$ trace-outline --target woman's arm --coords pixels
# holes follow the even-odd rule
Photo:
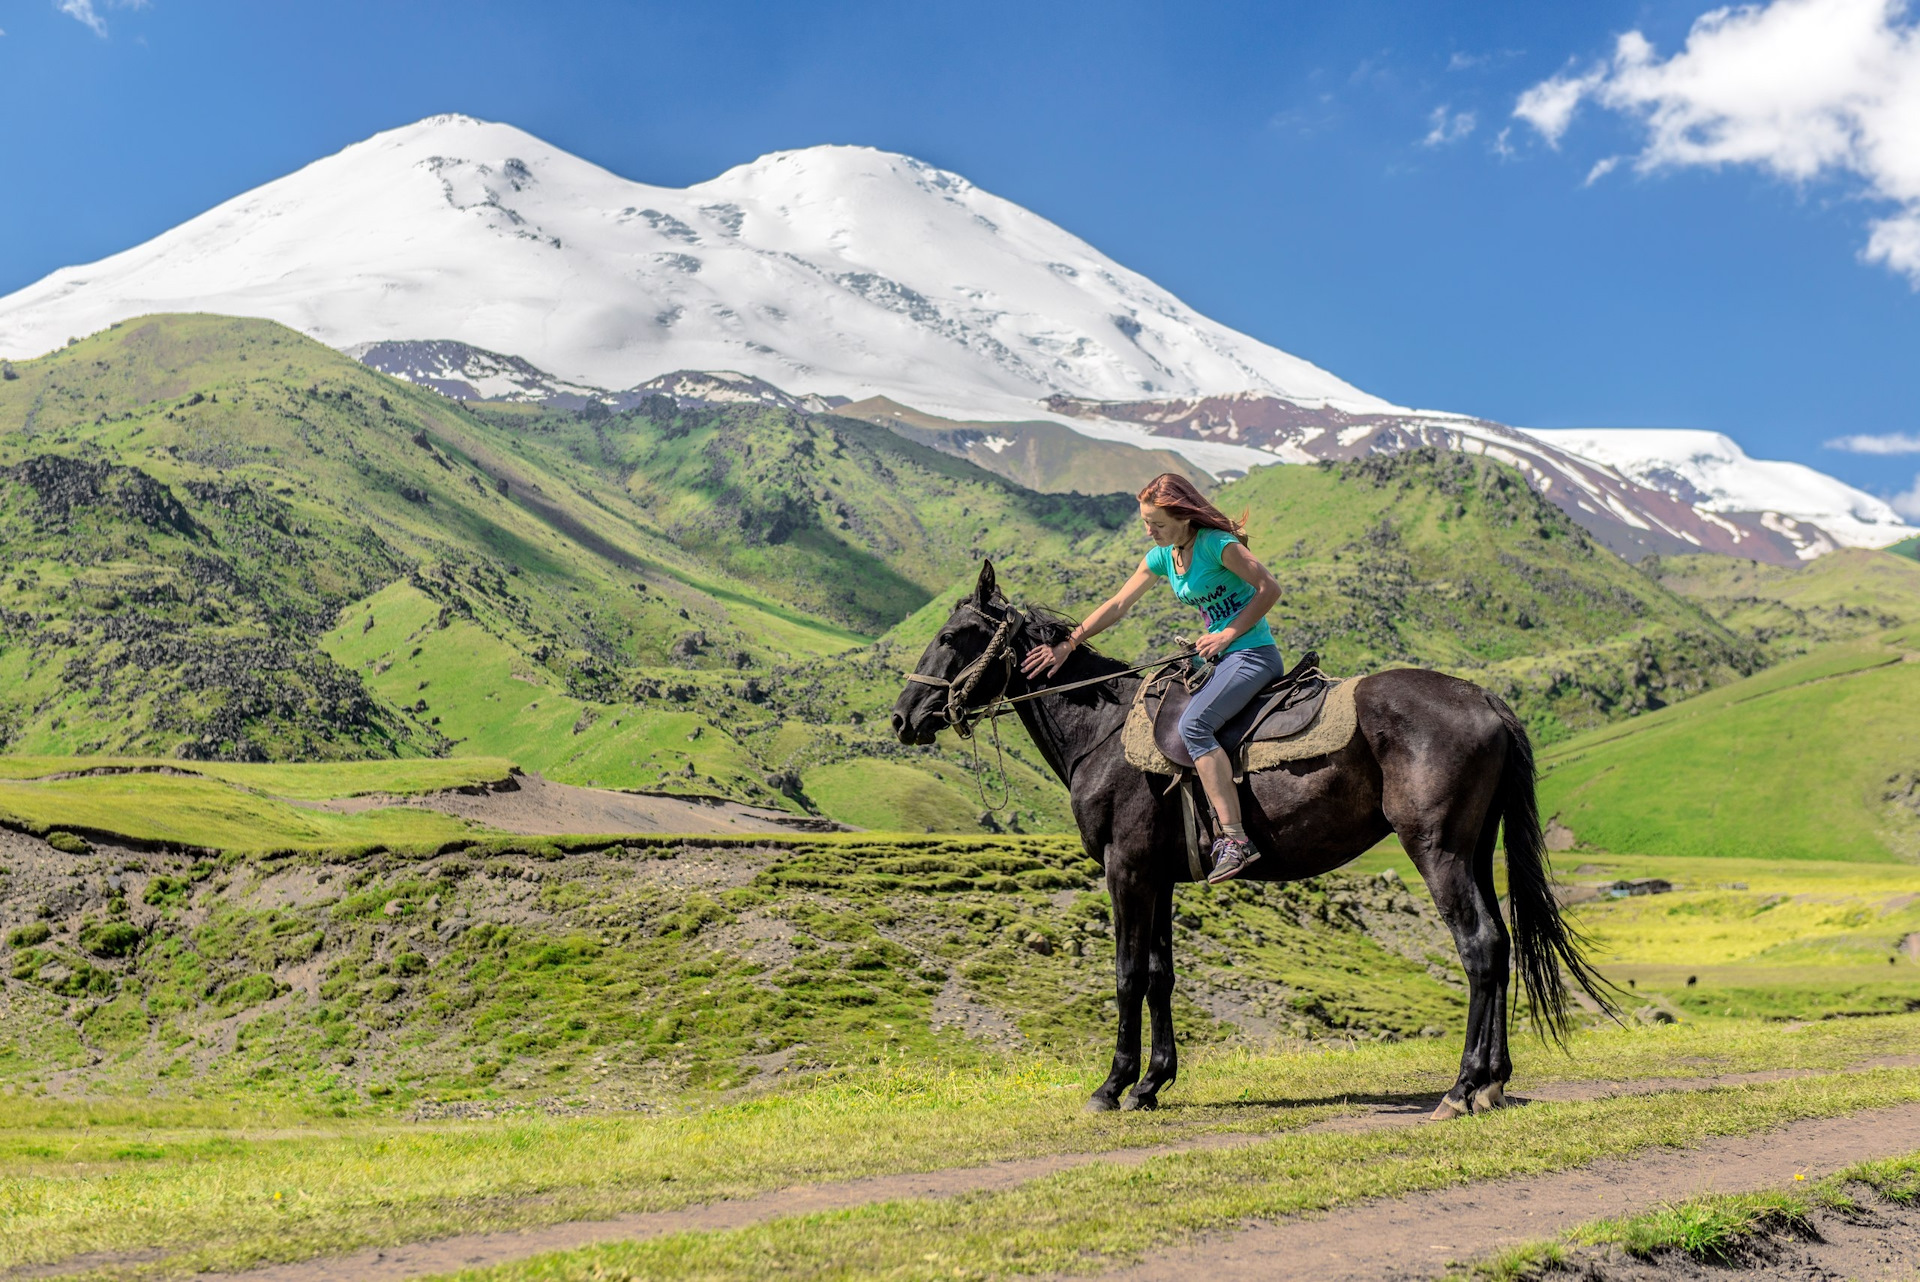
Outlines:
[[[1218,657],[1228,646],[1245,634],[1264,617],[1281,596],[1278,582],[1262,563],[1252,557],[1242,544],[1235,542],[1225,545],[1220,556],[1222,565],[1255,589],[1254,597],[1224,628],[1204,635],[1195,645],[1199,653],[1210,660]]]
[[[1084,619],[1065,640],[1058,644],[1036,646],[1027,653],[1022,662],[1023,671],[1029,678],[1043,674],[1050,677],[1056,673],[1079,644],[1119,622],[1145,592],[1156,577],[1143,560],[1120,590]]]

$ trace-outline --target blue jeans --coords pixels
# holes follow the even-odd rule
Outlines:
[[[1180,719],[1179,732],[1184,745],[1195,761],[1220,747],[1216,737],[1219,727],[1245,708],[1262,687],[1285,673],[1285,667],[1277,645],[1264,645],[1231,652],[1221,657],[1208,681],[1192,699]]]

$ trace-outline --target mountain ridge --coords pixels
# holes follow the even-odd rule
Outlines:
[[[666,371],[734,373],[814,409],[880,397],[956,423],[1057,421],[1097,440],[1167,450],[1218,477],[1269,462],[1351,457],[1428,444],[1499,453],[1611,546],[1630,555],[1705,550],[1783,562],[1839,546],[1890,544],[1917,532],[1875,499],[1809,471],[1781,492],[1777,466],[1720,453],[1741,475],[1720,486],[1697,464],[1698,456],[1597,460],[1472,416],[1395,406],[1304,360],[1215,322],[1057,225],[954,174],[907,156],[862,147],[828,146],[771,153],[682,189],[633,182],[506,124],[443,115],[385,131],[236,197],[116,256],[58,271],[0,300],[0,355],[27,356],[144,313],[197,311],[267,317],[359,354],[376,347],[415,349],[412,371],[431,386],[569,405],[633,406]],[[1715,491],[1769,495],[1751,510]],[[471,348],[457,373],[443,348]]]

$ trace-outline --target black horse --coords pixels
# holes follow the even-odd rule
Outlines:
[[[1513,945],[1536,1026],[1560,1039],[1570,1023],[1562,966],[1604,1010],[1612,1012],[1605,985],[1587,965],[1553,898],[1537,810],[1532,749],[1523,725],[1499,697],[1472,683],[1425,669],[1395,669],[1370,676],[1355,691],[1358,731],[1335,753],[1246,776],[1240,794],[1248,830],[1266,855],[1247,874],[1256,880],[1302,880],[1340,867],[1395,832],[1424,879],[1456,942],[1469,983],[1467,1034],[1458,1079],[1433,1113],[1439,1119],[1501,1106],[1512,1069],[1508,1049],[1508,978]],[[1190,879],[1179,799],[1126,761],[1119,734],[1139,677],[1120,675],[1073,690],[1046,691],[1122,672],[1125,665],[1082,646],[1051,680],[1032,684],[1019,672],[1018,655],[1031,645],[1055,643],[1071,625],[1058,617],[1016,610],[998,593],[990,561],[923,654],[892,715],[892,727],[902,743],[931,744],[939,731],[1003,697],[1035,696],[1017,703],[1019,718],[1047,763],[1066,785],[1085,850],[1103,866],[1113,908],[1118,1008],[1117,1043],[1110,1074],[1090,1099],[1092,1109],[1151,1108],[1178,1071],[1173,1024],[1172,890]],[[1501,916],[1493,878],[1493,847],[1504,820],[1513,936]],[[1144,997],[1151,1016],[1151,1053],[1144,1078],[1140,1070],[1140,1006]]]

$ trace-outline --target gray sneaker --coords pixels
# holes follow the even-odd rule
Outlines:
[[[1210,884],[1222,882],[1236,877],[1260,858],[1260,853],[1249,841],[1223,836],[1214,843],[1210,854],[1214,867],[1207,879]]]

